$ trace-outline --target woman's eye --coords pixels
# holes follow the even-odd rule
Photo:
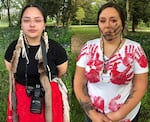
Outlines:
[[[39,23],[43,21],[44,20],[35,20],[36,23]]]
[[[31,21],[27,19],[25,19],[24,18],[23,22],[27,23]]]
[[[116,20],[110,20],[114,23],[116,23],[118,21]]]
[[[104,20],[100,20],[100,23],[104,23],[106,21]]]

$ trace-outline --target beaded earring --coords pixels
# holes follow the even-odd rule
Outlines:
[[[46,45],[46,49],[48,49],[49,45],[48,47],[48,35],[46,31],[44,29],[44,32],[43,37]]]

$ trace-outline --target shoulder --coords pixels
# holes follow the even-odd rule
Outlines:
[[[49,39],[49,51],[57,53],[58,52],[59,53],[60,52],[64,52],[65,54],[65,47],[64,49],[63,45],[56,41],[51,39]]]
[[[66,52],[63,46],[58,42],[54,40],[50,39],[49,40],[49,51],[55,53],[60,53],[58,54],[62,53],[66,53]]]
[[[8,48],[11,47],[11,48],[15,48],[16,44],[17,44],[17,40],[12,41],[9,45]]]
[[[52,39],[47,40],[49,41],[49,45],[52,46],[60,46],[62,45],[58,42]]]
[[[67,62],[67,55],[66,51],[63,46],[59,43],[51,39],[49,39],[49,49],[48,54],[50,58],[52,56],[54,59],[57,65],[59,65],[65,62],[66,60]]]
[[[129,39],[125,38],[125,43],[128,45],[140,46],[140,43]]]
[[[11,58],[12,58],[13,52],[15,49],[17,42],[17,40],[11,42],[6,50],[5,55],[5,59],[10,62]]]
[[[8,47],[6,51],[9,52],[13,52],[11,51],[15,50],[16,44],[17,44],[17,40],[15,40],[11,42]]]
[[[97,39],[93,39],[86,42],[81,49],[81,53],[83,51],[91,52],[91,50],[96,49],[98,48],[100,44],[100,40],[102,39],[99,38],[95,38]]]
[[[95,38],[97,39],[93,39],[86,42],[88,45],[92,44],[96,44],[97,45],[98,44],[99,46],[99,43],[101,39],[102,38]]]

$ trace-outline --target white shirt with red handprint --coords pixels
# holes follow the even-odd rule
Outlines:
[[[93,104],[98,111],[105,113],[113,112],[117,111],[120,107],[125,102],[128,97],[129,96],[132,85],[132,81],[134,76],[134,74],[138,74],[148,72],[148,64],[146,56],[140,44],[136,42],[132,41],[128,39],[125,39],[125,42],[121,48],[111,57],[106,65],[107,73],[103,73],[103,68],[104,64],[103,57],[103,53],[101,49],[100,44],[101,39],[99,38],[97,39],[91,40],[86,43],[81,50],[77,60],[77,66],[84,67],[85,69],[85,75],[88,81],[88,92]],[[129,122],[135,117],[138,112],[140,107],[140,102],[126,117],[122,122],[128,121]],[[105,60],[109,58],[105,56]]]

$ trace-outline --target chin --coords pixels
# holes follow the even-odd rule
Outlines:
[[[106,41],[112,41],[114,38],[113,39],[112,35],[105,35],[103,36]]]

